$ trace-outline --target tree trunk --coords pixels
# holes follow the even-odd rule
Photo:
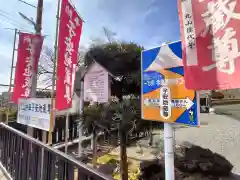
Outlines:
[[[153,132],[152,121],[150,122],[150,126],[149,131],[150,129],[149,136],[149,143],[148,141],[149,146],[152,146],[153,142]]]
[[[92,158],[93,165],[93,168],[96,168],[97,166],[97,134],[95,128],[93,131],[93,150],[92,148],[93,154],[92,152],[93,156],[93,160]]]
[[[128,171],[127,154],[127,136],[126,131],[122,128],[122,124],[120,127],[120,159],[121,157],[120,166],[121,180],[128,180]]]
[[[4,113],[0,113],[0,122],[3,122],[4,124],[5,121],[4,117]]]

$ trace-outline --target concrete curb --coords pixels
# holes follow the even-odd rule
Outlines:
[[[13,180],[9,173],[8,173],[6,169],[2,164],[0,161],[0,170],[2,170],[3,174],[4,174],[6,179],[9,180]]]

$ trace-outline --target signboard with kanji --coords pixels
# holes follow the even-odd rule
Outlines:
[[[178,0],[178,8],[180,23],[181,36],[182,42],[183,60],[185,75],[185,84],[188,89],[201,90],[215,90],[219,89],[223,90],[240,88],[239,78],[240,74],[240,45],[239,41],[240,35],[240,0]]]
[[[158,121],[172,123],[180,123],[193,126],[199,126],[198,116],[199,114],[198,98],[196,92],[185,88],[184,75],[183,67],[182,65],[181,42],[176,42],[171,44],[170,44],[148,50],[142,51],[141,68],[142,98],[141,102],[142,108],[142,119]]]
[[[102,66],[95,62],[88,70],[84,77],[84,101],[88,102],[92,102],[105,103],[109,101],[110,88],[109,87],[109,74]]]
[[[26,125],[32,127],[47,131],[49,131],[50,127],[50,122],[51,104],[51,99],[49,98],[30,98],[26,99],[24,98],[20,98],[18,102],[18,110],[17,121],[18,123]]]

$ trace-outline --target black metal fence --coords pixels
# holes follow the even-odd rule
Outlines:
[[[52,142],[54,144],[62,143],[65,142],[66,128],[65,129],[66,123],[65,117],[58,117],[60,118],[56,118],[54,132],[53,130],[52,137],[53,137]],[[79,125],[77,121],[76,123],[76,117],[74,116],[70,116],[69,121],[69,126],[68,124],[69,130],[69,140],[71,140],[75,139],[79,137],[78,127]],[[13,122],[9,122],[8,125],[24,133],[27,133],[27,126],[20,124],[15,121]],[[34,138],[39,139],[41,142],[42,140],[42,130],[34,128]],[[48,138],[48,135],[47,136]]]
[[[52,144],[64,143],[65,142],[66,130],[66,117],[63,116],[63,117],[56,118],[54,131],[52,133]],[[74,116],[69,116],[68,127],[69,127],[68,129],[69,137],[68,135],[69,140],[73,140],[79,137],[79,131],[78,133],[79,124],[80,123],[76,122],[76,117]],[[36,129],[35,130],[34,137],[42,141],[42,130]],[[47,136],[48,138],[48,134],[47,132]]]
[[[79,162],[63,153],[52,148],[46,145],[35,139],[30,137],[25,134],[14,129],[0,122],[0,160],[2,164],[6,169],[13,179],[18,180],[57,180],[104,180],[111,179],[111,177],[108,177],[90,168],[83,163]]]

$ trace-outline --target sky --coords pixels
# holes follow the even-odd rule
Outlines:
[[[71,0],[72,4],[74,4],[77,10],[85,22],[83,25],[83,31],[81,39],[80,46],[88,47],[88,46],[92,39],[104,38],[103,27],[105,27],[116,34],[116,39],[120,41],[128,41],[134,42],[145,47],[145,49],[155,47],[160,45],[164,42],[175,41],[180,39],[179,21],[178,17],[177,0],[95,0]],[[36,13],[36,9],[23,3],[18,0],[8,0],[0,8],[0,84],[9,84],[10,71],[13,46],[14,31],[10,29],[18,28],[20,30],[30,32],[34,32],[34,28],[18,15],[18,11],[35,20]],[[43,21],[43,26],[42,33],[47,36],[44,41],[44,45],[53,48],[56,28],[56,22],[57,0],[44,0]],[[37,5],[37,0],[24,0],[33,5]],[[0,92],[8,90],[6,88],[0,87]],[[15,63],[16,61],[16,53],[15,58]]]

